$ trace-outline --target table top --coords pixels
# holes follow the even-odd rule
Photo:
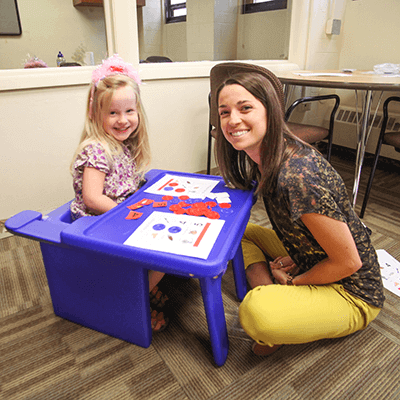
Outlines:
[[[389,74],[376,74],[370,71],[361,71],[357,70],[349,73],[345,73],[339,70],[304,70],[302,71],[277,71],[276,74],[282,83],[287,84],[301,86],[336,88],[341,89],[364,90],[399,91],[400,91],[400,75],[393,76]]]
[[[254,190],[248,191],[228,188],[221,177],[160,170],[151,170],[146,175],[147,183],[133,195],[113,209],[102,215],[91,217],[83,217],[71,223],[70,217],[69,202],[45,216],[33,211],[24,211],[6,221],[7,229],[19,235],[49,243],[98,252],[116,257],[116,265],[118,257],[131,260],[135,264],[148,269],[155,269],[162,272],[189,275],[196,277],[212,277],[217,276],[226,270],[228,261],[234,258],[250,216],[251,209],[254,203]],[[197,247],[207,244],[205,254],[192,256],[191,250],[187,251],[186,242],[188,246]],[[140,241],[145,245],[161,228],[164,232],[151,243],[151,248],[137,246]],[[126,244],[136,233],[140,232],[131,243]],[[201,208],[200,212],[194,209],[195,202]],[[169,252],[174,245],[178,252]],[[179,247],[182,243],[185,251],[181,252]],[[191,209],[192,213],[183,211]],[[199,194],[203,198],[195,198]],[[180,210],[176,211],[172,205]],[[160,245],[162,250],[158,251]]]

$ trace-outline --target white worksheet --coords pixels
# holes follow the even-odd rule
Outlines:
[[[349,76],[349,73],[345,73],[337,72],[338,73],[332,72],[297,72],[299,73],[294,72],[293,74],[301,76],[306,76],[306,77],[310,76],[311,77],[315,76],[318,77],[318,76],[337,77]]]
[[[177,176],[166,174],[166,175],[144,191],[148,193],[160,195],[170,195],[176,197],[184,195],[193,198],[205,198],[219,182],[219,180],[197,178]]]
[[[224,220],[218,220],[202,217],[176,214],[154,211],[147,218],[123,244],[144,249],[154,250],[181,255],[207,259],[224,224]]]

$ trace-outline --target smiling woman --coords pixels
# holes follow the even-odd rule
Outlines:
[[[224,87],[221,91],[219,97],[219,104],[220,126],[226,140],[238,151],[242,150],[246,152],[252,160],[258,164],[260,160],[259,156],[261,143],[265,133],[265,127],[267,124],[267,119],[265,109],[262,103],[255,97],[240,85],[232,84]]]
[[[367,230],[353,209],[343,179],[321,154],[295,136],[285,124],[282,104],[283,90],[279,79],[270,71],[257,65],[235,62],[226,62],[215,65],[210,72],[211,92],[219,107],[220,120],[216,127],[217,156],[219,169],[225,181],[240,189],[250,189],[257,181],[257,194],[262,198],[272,229],[248,223],[242,241],[242,247],[247,279],[252,289],[245,297],[239,308],[239,320],[246,333],[255,341],[252,348],[256,355],[270,355],[283,345],[306,343],[318,340],[343,337],[363,329],[376,318],[384,304],[384,296],[379,264]]]

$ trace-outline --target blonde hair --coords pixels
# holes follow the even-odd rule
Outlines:
[[[98,85],[94,87],[94,94],[93,91],[93,81],[91,84],[87,101],[87,107],[84,127],[78,147],[73,157],[70,169],[72,174],[74,169],[74,163],[77,156],[87,145],[95,143],[101,143],[104,148],[106,155],[111,162],[114,154],[119,154],[122,150],[121,144],[113,137],[105,132],[103,125],[103,115],[110,109],[113,96],[116,91],[120,88],[128,86],[132,88],[136,97],[136,104],[139,122],[137,128],[124,143],[126,144],[136,164],[137,170],[139,175],[143,176],[150,164],[150,151],[146,121],[146,117],[141,100],[139,86],[133,79],[125,75],[119,74],[106,77],[98,82]],[[92,104],[91,103],[91,93],[93,93]]]

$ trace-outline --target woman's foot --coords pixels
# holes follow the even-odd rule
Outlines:
[[[164,331],[167,327],[169,323],[169,319],[166,317],[162,311],[160,312],[154,309],[151,309],[151,323],[152,331],[155,333]]]
[[[268,356],[274,353],[282,347],[282,345],[276,345],[272,346],[272,347],[267,345],[263,346],[256,342],[254,342],[252,346],[252,350],[255,355],[260,356]]]
[[[258,262],[260,263],[255,263],[248,266],[246,270],[246,274],[247,280],[249,284],[252,289],[259,286],[264,286],[274,284],[273,280],[270,274],[267,264],[264,262]]]

